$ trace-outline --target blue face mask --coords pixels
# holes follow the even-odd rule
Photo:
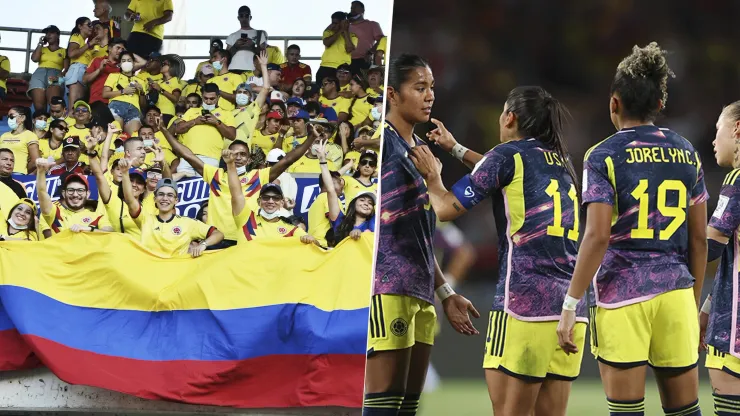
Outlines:
[[[217,61],[212,63],[212,67],[217,71],[221,71],[223,68],[223,64],[219,61]]]
[[[10,119],[9,117],[8,122],[8,126],[12,132],[13,129],[14,130],[18,128],[18,122],[17,117]]]
[[[202,108],[206,110],[211,111],[215,110],[216,106],[217,105],[211,104],[204,104],[206,103],[202,104]]]
[[[381,109],[377,107],[373,107],[371,110],[371,118],[376,121],[381,119],[382,115]]]
[[[47,127],[47,121],[43,120],[36,120],[35,123],[35,127],[40,130],[45,130]]]
[[[236,103],[241,106],[247,105],[249,102],[249,94],[240,93],[235,95],[235,99]]]

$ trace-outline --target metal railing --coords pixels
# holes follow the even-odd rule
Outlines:
[[[8,27],[0,26],[0,32],[15,32],[26,33],[26,48],[20,48],[0,46],[0,51],[25,52],[25,65],[24,73],[30,73],[31,54],[33,53],[32,42],[32,36],[34,33],[41,34],[43,29]],[[322,41],[322,36],[269,36],[267,41],[282,41],[283,45],[282,52],[285,53],[290,43],[297,41]],[[215,38],[225,41],[226,37],[217,36],[179,35],[166,35],[163,40],[204,40],[209,41]],[[211,56],[199,55],[197,56],[180,56],[181,60],[210,59]],[[301,57],[301,61],[320,61],[322,57]],[[69,36],[71,32],[63,31],[60,34]]]

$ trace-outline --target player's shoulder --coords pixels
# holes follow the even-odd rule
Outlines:
[[[734,169],[726,175],[724,180],[723,182],[723,186],[725,185],[740,186],[740,169]]]
[[[286,62],[279,64],[280,68],[285,69],[283,68],[287,68],[288,64],[289,63]]]
[[[695,149],[692,143],[687,139],[673,130],[666,128],[659,128],[659,130],[671,143],[680,148],[694,152]]]
[[[521,153],[525,151],[529,148],[529,144],[522,140],[515,140],[517,141],[512,141],[501,143],[495,146],[486,153],[486,156],[499,157],[512,157],[516,154]]]
[[[595,159],[603,159],[613,154],[631,140],[631,131],[622,130],[616,133],[599,142],[588,149],[584,156],[584,160]]]

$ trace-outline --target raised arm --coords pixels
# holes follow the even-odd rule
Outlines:
[[[227,167],[227,175],[230,193],[231,193],[232,213],[234,216],[238,216],[242,211],[246,204],[246,200],[241,185],[235,164],[235,156],[232,150],[227,149],[222,151],[222,157]]]
[[[134,196],[132,184],[129,176],[128,171],[131,166],[130,161],[123,157],[119,162],[119,167],[123,172],[121,186],[123,191],[124,201],[128,207],[131,217],[136,220],[141,213],[141,205],[138,199]]]
[[[40,159],[36,159],[36,188],[40,207],[42,215],[50,215],[53,210],[53,205],[51,196],[47,193],[46,176],[46,172],[50,167],[50,163],[45,159],[38,158]]]
[[[32,54],[31,59],[34,63],[38,63],[40,61],[43,47],[44,46],[44,42],[40,40],[37,46]]]
[[[114,123],[110,123],[107,130],[106,137],[101,148],[101,151],[99,155],[101,167],[104,167],[102,171],[106,171],[108,166],[108,162],[110,157],[110,146],[112,141],[112,137],[117,133],[121,132]]]
[[[428,146],[417,146],[412,150],[412,154],[409,156],[427,183],[427,188],[431,205],[441,221],[451,221],[464,214],[467,210],[454,193],[447,190],[442,181],[441,176],[441,163],[434,156]]]
[[[327,141],[321,140],[317,153],[319,160],[321,172],[321,180],[323,183],[326,191],[329,211],[329,220],[334,221],[338,218],[340,211],[339,199],[327,164],[327,148],[326,150]]]
[[[271,86],[267,85],[261,88],[255,100],[258,108],[262,108],[268,97],[272,90]],[[264,49],[258,57],[258,60],[263,77],[266,77],[268,73],[267,64],[268,66],[268,58],[267,53]]]
[[[188,147],[179,142],[171,132],[165,128],[162,119],[159,117],[158,127],[172,148],[174,153],[181,158],[187,161],[199,175],[203,175],[204,164],[202,160],[195,155]],[[190,123],[190,121],[186,122],[182,121],[176,124],[177,128],[182,124]],[[194,119],[198,121],[198,118]]]
[[[94,69],[91,68],[93,64],[91,62],[91,67],[88,68],[83,76],[83,82],[89,86],[94,80],[98,78],[103,71],[108,61],[107,57],[100,59],[98,66]]]
[[[277,164],[270,168],[270,182],[275,180],[294,163],[302,157],[311,147],[316,140],[321,137],[322,130],[321,132],[316,130],[313,126],[308,126],[312,136],[306,138],[304,142],[296,148],[286,154]]]
[[[104,204],[108,204],[112,195],[112,192],[107,180],[105,178],[103,170],[101,166],[101,162],[98,156],[89,157],[90,167],[96,181],[100,198]],[[88,136],[85,138],[86,142],[86,146],[88,153],[94,151],[97,145],[97,141],[94,137]]]

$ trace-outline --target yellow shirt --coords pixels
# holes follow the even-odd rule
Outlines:
[[[279,47],[270,45],[266,49],[268,56],[268,63],[281,64],[285,62],[285,57]]]
[[[191,94],[195,93],[202,97],[201,89],[200,85],[196,82],[197,83],[190,83],[183,87],[181,95],[182,97],[186,97]]]
[[[102,208],[102,204],[99,204],[97,212],[86,208],[76,212],[70,210],[65,207],[57,200],[53,205],[52,211],[48,215],[43,214],[44,219],[50,227],[53,234],[59,234],[62,230],[67,229],[76,224],[83,226],[96,226],[99,228],[112,227],[106,216]]]
[[[225,239],[232,240],[237,240],[240,232],[234,222],[234,217],[232,211],[231,196],[228,184],[227,172],[223,169],[214,167],[208,164],[204,165],[203,180],[210,185],[208,220],[208,224],[214,226],[224,233]],[[240,176],[240,182],[247,202],[246,206],[257,209],[257,199],[262,186],[270,182],[270,168],[254,170]]]
[[[258,210],[247,205],[237,216],[233,218],[235,225],[239,230],[237,242],[241,244],[258,238],[262,239],[273,238],[300,237],[307,234],[300,227],[295,226],[280,219],[275,222],[268,221],[258,214]]]
[[[85,127],[80,128],[76,127],[76,121],[71,124],[68,124],[69,132],[64,137],[78,136],[80,140],[84,145],[85,142],[85,138],[91,134],[90,129]]]
[[[10,72],[10,61],[8,57],[1,55],[0,56],[0,69]],[[7,89],[7,81],[5,80],[0,80],[0,88],[8,90]]]
[[[201,68],[205,65],[211,65],[211,64],[210,60],[205,60],[207,61],[200,62],[197,67],[195,73],[196,78],[197,76],[200,72]],[[219,71],[218,71],[214,68],[213,67],[214,75],[218,76],[219,75]]]
[[[140,14],[141,19],[135,23],[132,29],[132,32],[139,32],[147,34],[163,41],[164,33],[164,25],[156,25],[151,32],[147,32],[144,28],[144,24],[152,20],[163,17],[166,11],[174,11],[172,0],[132,0],[127,9]]]
[[[351,106],[351,116],[349,120],[353,126],[357,126],[361,123],[368,119],[374,105],[369,103],[366,95],[366,97],[354,99],[350,99],[350,104],[347,111],[349,115],[350,108]]]
[[[146,84],[148,85],[150,79],[156,83],[163,81],[163,77],[164,78],[162,74],[153,75],[143,71],[133,76],[139,81],[139,83],[143,85]]]
[[[343,190],[346,202],[349,203],[358,195],[363,192],[371,191],[372,192],[377,193],[377,189],[378,187],[377,183],[373,183],[369,186],[362,183],[354,177],[348,176],[344,176],[343,178],[345,182],[344,190]]]
[[[287,169],[287,172],[292,173],[310,173],[319,174],[321,171],[318,158],[309,158],[304,155],[297,161]],[[337,166],[332,160],[327,160],[327,167],[331,170],[338,170]]]
[[[255,129],[252,134],[251,140],[252,152],[257,147],[261,148],[266,155],[273,147],[280,132],[269,135],[264,134],[261,130]]]
[[[107,44],[106,46],[94,45],[92,51],[92,59],[91,61],[99,57],[100,57],[104,58],[108,56],[109,52]]]
[[[380,40],[377,47],[376,46],[376,51],[382,51],[385,53],[387,49],[387,37],[385,36],[383,36]]]
[[[56,149],[51,149],[49,139],[39,139],[39,146],[40,156],[44,158],[53,157],[55,161],[56,161],[62,158],[63,144],[60,144]],[[86,164],[89,164],[89,159],[87,155],[81,154],[79,158],[79,161]],[[85,141],[84,140],[84,136],[81,136],[81,140]]]
[[[161,220],[157,214],[141,212],[134,220],[141,230],[141,244],[148,249],[164,257],[173,257],[187,254],[190,243],[196,240],[203,240],[210,236],[216,229],[199,221],[186,217],[182,217],[178,215],[174,215],[167,221]]]
[[[319,96],[319,102],[324,105],[333,108],[338,115],[343,112],[346,113],[348,112],[348,109],[351,103],[351,99],[346,98],[339,96],[334,99],[329,99],[323,96]]]
[[[113,73],[109,74],[104,85],[106,87],[110,87],[114,91],[119,91],[119,86],[123,88],[129,87],[132,82],[138,83],[143,89],[142,95],[146,94],[148,90],[148,84],[135,77],[131,77],[127,76],[122,73]],[[119,101],[131,104],[140,110],[139,99],[138,93],[133,95],[122,95],[114,97],[109,101]]]
[[[41,51],[41,55],[38,67],[41,68],[48,68],[52,69],[63,70],[64,64],[64,60],[67,57],[65,48],[60,48],[55,51],[51,51],[48,47],[43,47]]]
[[[70,64],[80,63],[86,66],[89,65],[93,58],[93,50],[88,49],[81,55],[76,58],[70,58]],[[75,43],[81,47],[86,44],[86,40],[82,36],[82,35],[78,33],[70,36],[69,44]]]
[[[326,192],[321,192],[316,198],[311,205],[308,212],[308,233],[317,239],[322,246],[327,246],[326,233],[332,228],[331,223],[328,218],[328,196]]]
[[[227,72],[227,73],[212,78],[207,82],[217,84],[220,90],[221,91],[230,94],[234,94],[238,86],[245,81],[241,75]],[[218,100],[218,107],[226,111],[230,111],[234,109],[235,105],[222,97]]]
[[[111,197],[107,204],[104,204],[105,210],[108,217],[115,232],[122,233],[132,236],[135,240],[140,241],[141,237],[141,232],[139,227],[131,217],[128,207],[118,196],[119,185],[111,184]]]
[[[298,147],[305,142],[308,136],[299,137],[291,136],[289,137],[285,137],[283,143],[282,149],[286,154]]]
[[[321,66],[325,67],[336,68],[343,64],[351,64],[351,54],[345,50],[345,37],[340,35],[334,43],[330,46],[325,48],[321,58]],[[323,32],[323,39],[330,37],[335,33],[331,30],[327,30]],[[357,36],[354,34],[350,34],[350,38],[355,46],[357,46],[358,40]]]
[[[204,124],[194,126],[186,133],[182,135],[182,143],[189,148],[194,154],[219,159],[224,147],[224,141],[223,137],[216,127]],[[234,119],[230,112],[218,107],[210,113],[227,126],[234,127]],[[183,116],[183,121],[188,121],[196,119],[202,115],[202,108],[190,108]]]
[[[353,163],[353,169],[357,169],[359,161],[361,154],[359,151],[354,150],[350,150],[345,156],[344,154],[344,160],[350,159]]]
[[[157,105],[163,114],[175,116],[175,103],[168,98],[163,95],[165,94],[160,93],[158,98]],[[172,94],[176,91],[181,90],[181,83],[179,79],[174,77],[167,81],[162,80],[158,82],[162,90]]]
[[[5,224],[10,211],[14,205],[18,202],[19,198],[13,190],[9,187],[3,183],[0,183],[0,211],[0,220],[0,224]]]
[[[157,131],[154,135],[155,139],[155,143],[156,143],[162,148],[165,157],[165,161],[170,165],[177,157],[173,152],[172,148],[170,144],[167,140],[164,135],[161,131]]]
[[[29,154],[28,147],[33,144],[38,145],[39,141],[37,136],[33,131],[26,130],[18,135],[14,135],[12,132],[7,132],[0,136],[0,148],[7,148],[14,153],[15,161],[13,172],[18,173],[25,174],[28,172],[27,167],[30,155]]]
[[[232,112],[237,130],[236,139],[246,142],[251,150],[251,138],[255,128],[259,120],[260,110],[256,102],[253,102],[244,107],[236,108]]]

